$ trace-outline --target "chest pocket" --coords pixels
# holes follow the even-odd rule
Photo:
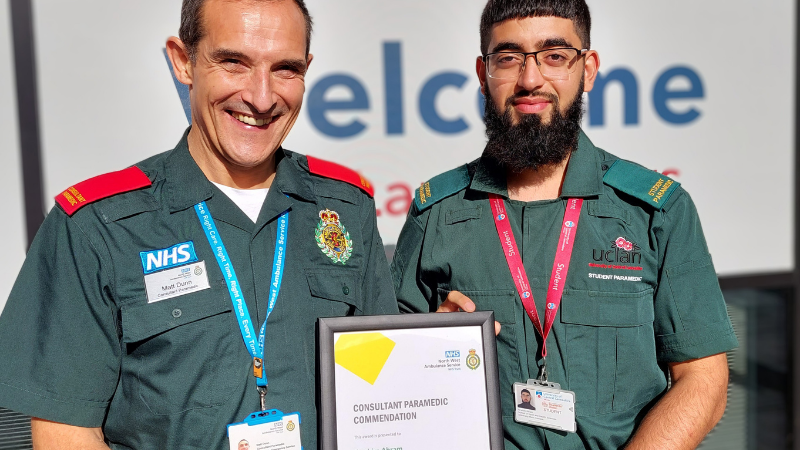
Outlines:
[[[576,411],[579,416],[590,416],[623,411],[651,400],[666,388],[666,379],[656,360],[655,338],[653,328],[654,314],[652,289],[636,293],[625,293],[573,290],[564,290],[560,316],[565,328],[566,344],[565,361],[570,389],[576,392]]]
[[[338,317],[359,314],[363,313],[364,305],[361,289],[360,274],[340,269],[306,269],[306,277],[312,299],[312,313],[319,317]]]
[[[499,384],[501,391],[501,406],[503,414],[510,417],[513,413],[515,404],[512,388],[514,383],[522,379],[522,368],[519,355],[519,351],[525,351],[519,347],[524,341],[524,333],[521,326],[516,325],[522,321],[521,309],[516,306],[517,299],[515,291],[502,289],[490,290],[462,290],[460,292],[470,298],[475,303],[477,311],[494,311],[495,320],[501,323],[502,327],[501,333],[496,337],[499,375]],[[441,303],[445,300],[450,291],[439,288],[437,292]]]
[[[127,401],[129,405],[134,405],[132,414],[136,414],[135,405],[144,404],[151,414],[166,415],[193,409],[217,406],[230,399],[244,381],[250,360],[241,338],[236,320],[231,313],[232,305],[223,288],[206,290],[150,304],[138,304],[121,308],[122,338],[126,352],[123,360],[122,395],[131,396]]]

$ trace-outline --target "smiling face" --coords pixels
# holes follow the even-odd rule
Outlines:
[[[518,124],[524,115],[535,114],[540,116],[542,124],[549,125],[556,110],[563,115],[582,92],[589,92],[593,87],[599,62],[596,52],[590,50],[577,64],[575,71],[565,80],[549,80],[543,77],[533,58],[529,57],[521,75],[515,79],[497,79],[487,77],[485,64],[480,57],[477,61],[477,70],[483,92],[489,91],[495,107],[500,111],[509,111],[512,124]],[[533,52],[550,48],[563,47],[584,48],[571,20],[563,18],[550,16],[546,17],[531,17],[507,20],[493,25],[488,52],[508,51]]]
[[[292,0],[263,1],[207,0],[202,10],[204,37],[198,42],[195,62],[189,60],[182,42],[174,37],[166,44],[179,81],[189,85],[193,125],[189,137],[190,152],[209,180],[230,186],[244,188],[268,187],[275,170],[275,152],[283,142],[298,117],[305,88],[304,76],[311,59],[306,53],[306,24],[301,11]]]

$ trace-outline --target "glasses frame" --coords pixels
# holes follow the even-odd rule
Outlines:
[[[521,74],[525,72],[526,65],[529,57],[532,55],[536,64],[537,68],[541,68],[541,64],[538,60],[538,54],[540,53],[557,50],[573,50],[578,53],[577,58],[579,59],[585,56],[589,51],[589,49],[579,49],[572,47],[553,47],[533,52],[511,51],[501,51],[489,53],[482,56],[482,59],[485,65],[487,77],[494,79],[518,79]],[[488,58],[494,55],[501,54],[506,54],[504,53],[516,54],[520,54],[524,57],[519,74],[514,78],[502,78],[494,77],[489,74],[489,67]],[[543,77],[553,79],[546,76],[542,74]],[[574,71],[567,73],[571,75]]]

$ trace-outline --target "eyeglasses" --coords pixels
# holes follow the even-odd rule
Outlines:
[[[492,53],[483,56],[484,63],[486,64],[488,76],[494,79],[517,79],[524,71],[528,57],[533,56],[542,76],[549,80],[567,80],[576,69],[578,60],[585,55],[588,49],[564,48],[552,48],[535,52],[508,52],[504,51]]]

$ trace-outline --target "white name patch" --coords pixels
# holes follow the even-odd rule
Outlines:
[[[147,275],[144,278],[148,300],[148,304],[196,292],[210,288],[205,263],[206,262],[202,261],[197,263],[178,267],[171,269],[162,271]]]
[[[642,281],[642,277],[629,276],[611,275],[597,274],[593,273],[589,273],[589,278],[605,280],[623,281],[640,282]]]

